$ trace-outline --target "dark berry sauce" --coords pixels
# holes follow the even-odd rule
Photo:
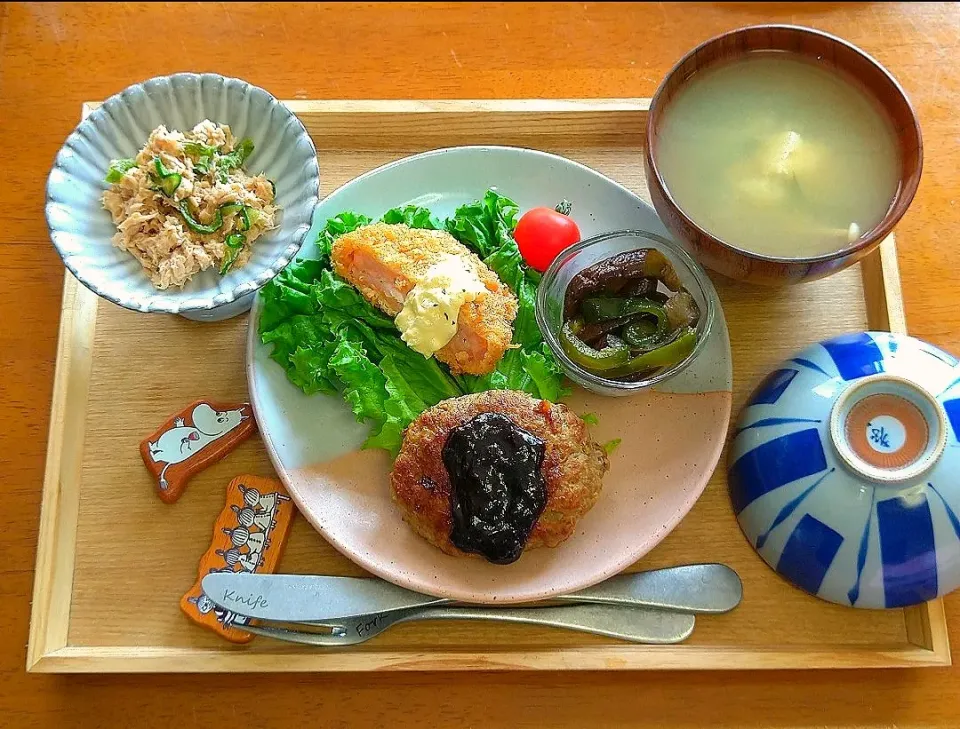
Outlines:
[[[509,564],[520,557],[533,527],[546,506],[546,483],[541,471],[546,446],[542,440],[516,425],[510,418],[498,413],[482,413],[452,430],[443,448],[442,457],[451,482],[450,497],[453,521],[450,539],[456,547],[466,552],[477,553],[496,564]]]

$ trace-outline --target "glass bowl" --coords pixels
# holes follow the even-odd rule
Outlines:
[[[560,253],[544,274],[537,291],[536,318],[545,340],[567,376],[578,385],[601,395],[624,396],[638,393],[673,377],[688,367],[704,349],[714,321],[715,306],[706,272],[679,245],[657,234],[640,230],[623,230],[602,234],[580,242]],[[668,368],[661,368],[643,380],[627,382],[609,379],[588,371],[573,362],[563,350],[559,337],[563,322],[563,303],[566,290],[572,278],[585,268],[618,254],[652,247],[661,252],[675,269],[683,285],[696,301],[701,313],[697,326],[697,342],[692,352],[682,361]]]

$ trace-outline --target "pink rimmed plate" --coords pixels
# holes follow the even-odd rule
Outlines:
[[[693,507],[718,463],[730,415],[732,379],[730,345],[722,309],[712,286],[708,287],[717,309],[708,344],[696,361],[676,377],[644,393],[624,398],[604,397],[576,388],[566,404],[579,414],[595,412],[600,422],[590,429],[598,443],[619,438],[598,504],[581,520],[575,534],[558,548],[531,550],[510,566],[491,565],[480,558],[449,557],[419,537],[403,522],[389,495],[390,457],[384,452],[359,449],[368,432],[340,399],[321,395],[307,396],[288,382],[283,369],[269,358],[270,347],[260,343],[256,334],[260,310],[259,297],[252,310],[248,349],[248,376],[251,397],[262,435],[273,464],[305,517],[336,549],[373,574],[409,589],[469,602],[498,603],[532,601],[584,588],[622,571],[655,547]],[[627,189],[591,169],[562,157],[526,149],[499,147],[459,147],[418,154],[370,171],[336,190],[318,206],[301,257],[315,255],[316,234],[327,218],[349,209],[375,218],[391,207],[414,203],[426,206],[440,217],[452,215],[457,206],[478,198],[491,186],[515,200],[523,210],[565,199],[574,201],[574,215],[585,238],[610,230],[637,229],[668,235],[652,208]]]

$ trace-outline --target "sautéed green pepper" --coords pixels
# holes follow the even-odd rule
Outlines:
[[[684,287],[672,265],[661,252],[654,249],[645,249],[620,254],[589,267],[573,278],[567,288],[564,300],[564,321],[560,334],[561,345],[568,358],[581,368],[607,379],[636,379],[661,368],[671,367],[681,362],[693,352],[699,336],[696,326],[701,314],[696,301]]]

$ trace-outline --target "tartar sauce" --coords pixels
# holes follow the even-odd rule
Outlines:
[[[428,358],[451,341],[456,333],[460,308],[466,302],[473,300],[486,289],[469,260],[450,254],[443,254],[441,258],[429,268],[422,279],[407,295],[402,310],[394,320],[403,341],[411,348]]]

